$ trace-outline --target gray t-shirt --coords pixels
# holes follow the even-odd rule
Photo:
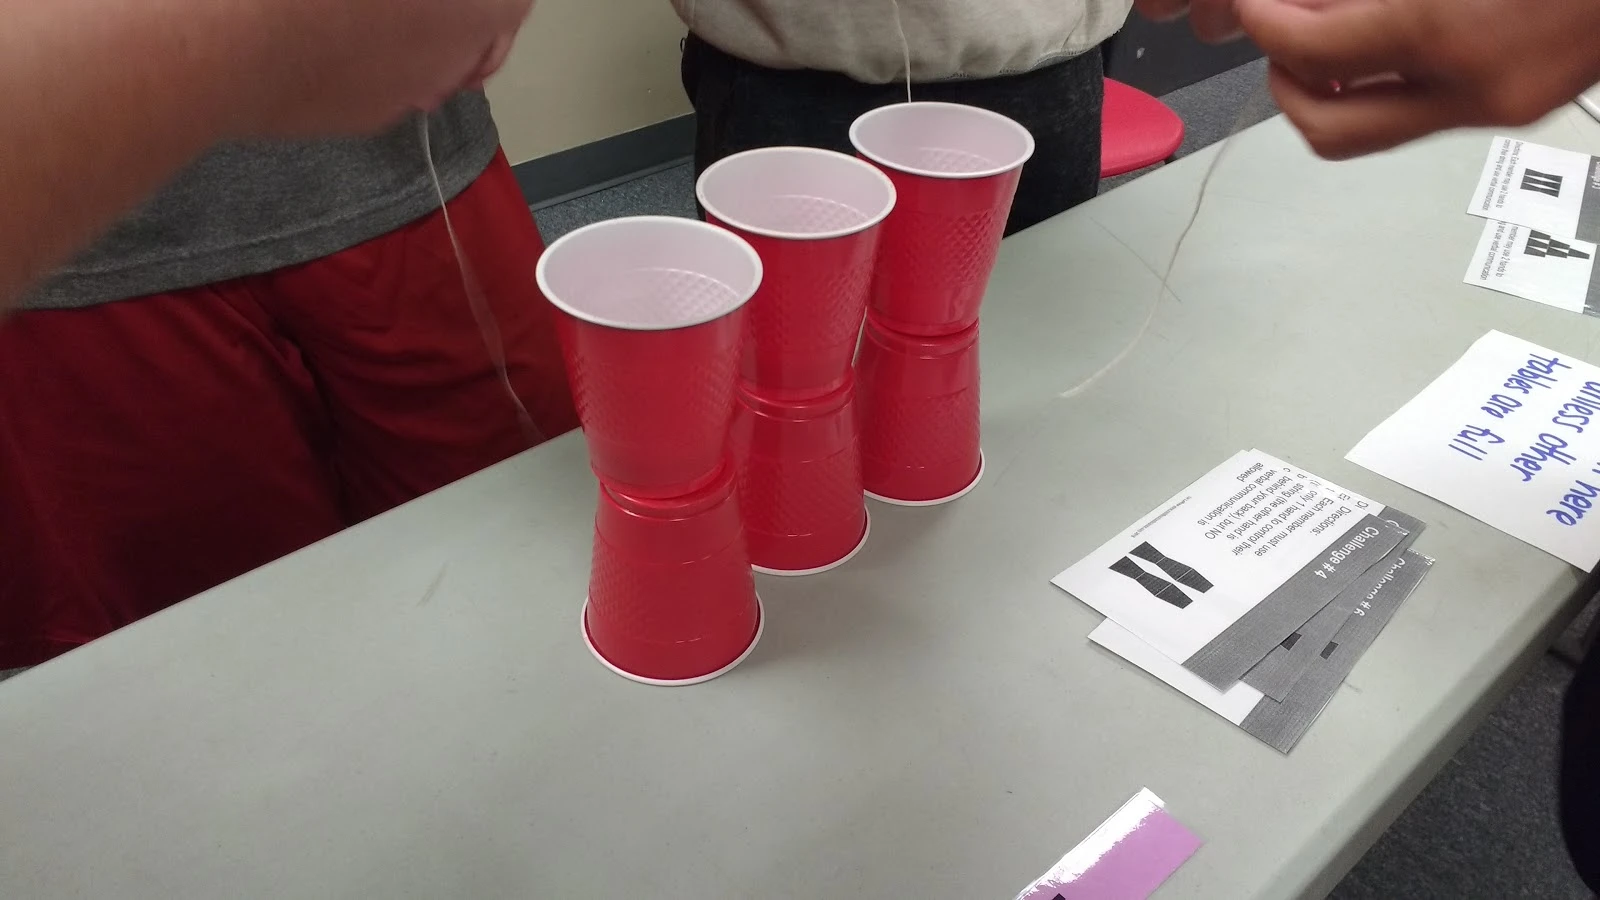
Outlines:
[[[411,120],[377,138],[303,142],[242,143],[218,147],[185,170],[165,189],[108,232],[95,246],[64,268],[24,300],[24,309],[75,308],[183,289],[266,272],[322,258],[383,235],[433,212],[439,203],[427,169],[417,122]],[[482,174],[498,150],[498,135],[485,98],[477,92],[457,97],[429,121],[432,149],[447,198],[459,194]]]

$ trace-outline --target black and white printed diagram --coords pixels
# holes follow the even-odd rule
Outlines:
[[[1186,609],[1194,602],[1184,588],[1201,595],[1211,590],[1214,584],[1193,567],[1166,555],[1147,541],[1138,545],[1110,566],[1110,570],[1133,580],[1155,597],[1179,609]]]

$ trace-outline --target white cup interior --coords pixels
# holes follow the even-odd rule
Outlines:
[[[709,167],[696,184],[700,204],[716,219],[745,232],[786,239],[825,239],[858,233],[883,221],[894,208],[896,196],[893,184],[879,169],[853,157],[827,150],[797,147],[777,147],[750,151],[729,157]]]
[[[544,295],[560,309],[580,319],[600,325],[631,330],[666,330],[688,327],[712,321],[737,310],[753,296],[764,275],[760,258],[747,242],[731,232],[690,219],[663,217],[634,217],[601,222],[568,234],[547,248],[537,265],[537,281]]]
[[[957,104],[920,102],[889,105],[865,114],[851,126],[851,140],[859,152],[880,165],[910,174],[943,178],[983,178],[1005,173],[1024,165],[1034,153],[1035,141],[1026,128],[1005,116],[975,107]]]

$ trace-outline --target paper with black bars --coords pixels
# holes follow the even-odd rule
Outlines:
[[[1386,507],[1256,450],[1236,454],[1056,577],[1053,582],[1173,659],[1190,666],[1221,688],[1236,681],[1329,603],[1356,577],[1395,550],[1406,531],[1382,516]]]
[[[1587,260],[1593,258],[1591,253],[1576,249],[1571,245],[1558,241],[1551,236],[1537,231],[1530,231],[1528,242],[1524,250],[1525,255],[1541,258],[1552,257],[1564,259],[1574,259]]]
[[[1473,215],[1536,230],[1568,244],[1600,242],[1600,157],[1502,136],[1493,138],[1487,160],[1467,211]]]
[[[1193,568],[1165,555],[1148,543],[1142,543],[1130,551],[1131,555],[1154,564],[1184,586],[1204,594],[1212,588],[1212,584],[1202,576]]]
[[[1360,577],[1344,588],[1326,606],[1246,673],[1242,681],[1278,701],[1285,700],[1295,683],[1314,665],[1320,646],[1326,654],[1328,643],[1365,599],[1369,579]],[[1404,554],[1412,547],[1426,526],[1420,520],[1390,507],[1383,517],[1404,531],[1406,535],[1389,554],[1370,571],[1389,571],[1396,568]]]
[[[1147,572],[1142,569],[1127,556],[1110,565],[1110,570],[1133,580],[1143,588],[1157,598],[1180,609],[1187,608],[1193,601],[1176,586],[1160,577]]]
[[[1185,662],[1183,666],[1221,690],[1241,681],[1251,669],[1261,663],[1292,634],[1303,627],[1349,586],[1392,553],[1408,535],[1391,517],[1367,515],[1350,528],[1325,556],[1313,560]]]
[[[1359,600],[1330,639],[1317,644],[1303,638],[1298,645],[1314,646],[1310,665],[1280,702],[1242,682],[1220,691],[1142,641],[1116,623],[1108,619],[1091,634],[1089,639],[1166,683],[1281,752],[1291,753],[1332,701],[1357,664],[1408,597],[1418,588],[1434,561],[1412,550],[1396,556],[1393,562],[1366,572],[1351,586]]]
[[[1490,221],[1486,226],[1464,278],[1465,282],[1572,312],[1600,316],[1600,266],[1596,266],[1597,246],[1574,238],[1561,238],[1549,233],[1506,222]]]
[[[1111,570],[1132,579],[1158,598],[1180,609],[1187,608],[1193,601],[1181,588],[1143,569],[1129,557],[1124,557],[1111,565]],[[1166,556],[1146,542],[1130,551],[1130,556],[1149,562],[1183,586],[1199,593],[1209,591],[1213,586],[1194,569]]]

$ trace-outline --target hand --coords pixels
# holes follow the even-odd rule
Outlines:
[[[1135,0],[1135,6],[1141,14],[1152,21],[1163,22],[1175,20],[1187,14],[1196,34],[1201,40],[1211,43],[1221,43],[1241,36],[1241,25],[1234,8],[1234,0]]]
[[[515,37],[534,0],[255,0],[262,14],[261,56],[252,62],[254,104],[245,105],[240,130],[249,136],[295,136],[366,133],[390,126],[412,111],[433,109],[462,89],[477,86],[503,64]]]
[[[1276,101],[1318,154],[1336,160],[1384,150],[1437,131],[1459,126],[1528,125],[1600,81],[1600,3],[1595,0],[1547,0],[1531,6],[1523,0],[1237,0],[1243,27],[1272,60],[1271,85]]]

